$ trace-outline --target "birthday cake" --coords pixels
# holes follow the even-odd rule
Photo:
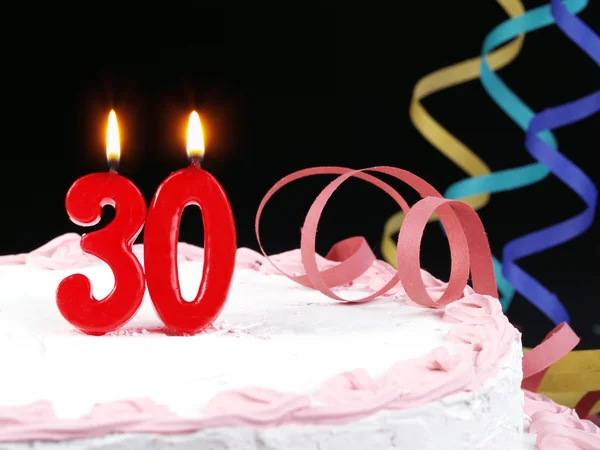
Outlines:
[[[103,336],[91,336],[78,331],[60,315],[54,295],[61,279],[78,272],[90,278],[96,299],[105,297],[115,282],[110,267],[80,250],[80,236],[72,234],[60,237],[32,253],[0,258],[0,449],[134,449],[278,450],[439,449],[600,448],[600,429],[540,395],[522,391],[522,352],[520,335],[503,314],[499,301],[485,292],[482,270],[489,265],[489,248],[479,248],[483,261],[473,252],[470,261],[486,263],[472,268],[474,287],[464,286],[459,296],[440,308],[424,307],[413,291],[439,302],[458,285],[453,278],[446,284],[420,268],[421,292],[407,276],[376,296],[398,272],[383,261],[373,261],[364,272],[331,291],[350,302],[333,301],[318,290],[283,276],[280,271],[299,276],[308,272],[304,248],[269,257],[244,248],[238,249],[233,280],[225,307],[212,325],[196,335],[174,335],[161,323],[146,293],[140,310],[128,324]],[[195,298],[205,257],[202,248],[180,243],[178,249],[179,282],[184,299]],[[316,269],[326,272],[349,261],[334,248],[327,258],[316,256]],[[132,252],[143,262],[143,246],[135,245]],[[464,264],[465,254],[454,259]],[[449,228],[449,238],[457,235]],[[371,297],[372,301],[354,301]]]
[[[334,303],[314,290],[297,285],[274,271],[261,255],[247,249],[239,249],[233,285],[225,309],[211,329],[195,336],[170,336],[162,328],[147,298],[137,316],[126,327],[103,337],[88,336],[73,329],[58,313],[52,295],[61,279],[76,271],[89,276],[99,297],[112,288],[111,270],[80,251],[78,235],[66,235],[31,253],[4,260],[0,273],[0,353],[3,362],[0,377],[0,449],[26,449],[31,441],[44,441],[33,448],[95,449],[100,448],[289,449],[459,449],[466,448],[505,449],[522,448],[524,422],[520,336],[503,315],[497,300],[466,289],[464,298],[447,306],[444,311],[423,308],[413,305],[400,284],[386,296],[368,304],[348,305]],[[180,271],[182,291],[187,299],[195,293],[202,264],[202,249],[180,244]],[[335,291],[351,299],[374,291],[394,270],[380,260],[351,285]],[[294,273],[301,269],[300,253],[293,251],[274,257],[277,262]],[[423,271],[428,292],[437,295],[445,284]],[[530,395],[532,409],[536,400],[546,414],[557,406]],[[332,266],[332,262],[320,258],[320,267]]]
[[[412,305],[400,285],[386,297],[364,305],[334,304],[319,292],[300,286],[275,273],[260,254],[240,248],[233,283],[226,306],[211,330],[194,336],[170,336],[164,332],[148,299],[127,327],[103,337],[88,336],[74,330],[58,313],[53,295],[61,279],[76,271],[88,275],[99,298],[109,293],[113,283],[109,268],[81,254],[78,236],[68,235],[29,255],[0,271],[2,382],[0,386],[0,441],[14,441],[93,439],[81,444],[81,448],[97,448],[109,442],[117,448],[155,448],[155,441],[185,442],[188,448],[219,449],[287,449],[418,448],[514,448],[522,438],[523,405],[520,337],[501,311],[498,300],[466,290],[464,299],[450,304],[443,312]],[[196,292],[202,263],[202,249],[180,245],[180,275],[183,296],[188,298]],[[366,295],[395,271],[379,261],[351,285],[335,291],[349,298]],[[273,258],[293,273],[303,270],[298,250]],[[424,272],[428,292],[437,293],[444,284]],[[322,258],[320,266],[332,264]]]

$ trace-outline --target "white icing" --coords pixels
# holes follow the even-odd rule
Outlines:
[[[123,329],[112,335],[99,337],[82,335],[63,319],[55,305],[54,292],[60,280],[73,271],[42,271],[24,267],[0,267],[0,357],[4,368],[0,374],[0,405],[26,404],[42,399],[51,400],[59,417],[76,417],[85,414],[94,403],[137,397],[149,398],[184,416],[198,416],[215,393],[252,384],[286,392],[313,394],[324,380],[347,370],[363,368],[377,378],[397,361],[419,356],[443,345],[456,352],[459,348],[443,341],[452,324],[441,320],[441,311],[406,306],[403,296],[382,298],[364,305],[343,305],[277,275],[264,275],[252,270],[237,270],[228,301],[212,332],[190,337],[167,336],[159,332],[161,325],[147,297],[135,318]],[[475,393],[461,393],[416,409],[382,413],[344,426],[290,425],[261,429],[219,428],[183,436],[119,435],[68,443],[12,444],[0,444],[0,448],[84,449],[177,448],[226,450],[233,449],[395,449],[513,449],[522,438],[521,349],[516,343],[512,353],[503,363],[499,373]],[[96,296],[100,298],[111,290],[112,275],[105,265],[93,265],[77,270],[91,278]],[[179,265],[183,295],[190,299],[199,285],[201,263],[187,262]],[[362,286],[340,289],[346,298],[365,296]]]

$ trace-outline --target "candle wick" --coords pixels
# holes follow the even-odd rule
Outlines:
[[[193,167],[200,168],[201,168],[202,158],[197,156],[193,156],[188,159],[190,159],[190,163]]]
[[[118,162],[114,161],[109,161],[109,172],[112,173],[117,173],[118,171]]]

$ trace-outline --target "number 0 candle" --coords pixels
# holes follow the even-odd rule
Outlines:
[[[157,314],[166,326],[174,332],[181,334],[194,334],[204,329],[218,317],[226,301],[234,269],[236,250],[236,233],[232,211],[224,190],[217,180],[200,166],[204,155],[204,143],[200,119],[195,111],[189,117],[187,140],[187,150],[190,161],[189,167],[173,173],[159,186],[149,208],[144,239],[144,258],[147,287]],[[177,253],[180,222],[185,206],[194,205],[201,209],[204,228],[204,262],[200,287],[194,299],[188,302],[182,297],[178,278]]]
[[[96,335],[100,335],[113,331],[126,323],[133,317],[140,307],[145,290],[145,283],[143,270],[138,260],[132,253],[132,244],[143,228],[146,214],[146,204],[142,195],[132,182],[117,173],[120,154],[119,130],[115,111],[110,111],[107,132],[107,158],[110,168],[108,172],[91,174],[78,179],[70,188],[66,197],[66,210],[71,220],[81,226],[92,226],[100,221],[103,207],[108,204],[115,208],[115,219],[102,229],[84,235],[81,240],[81,247],[84,252],[96,256],[109,265],[113,273],[115,281],[114,287],[106,298],[98,300],[93,296],[91,282],[86,276],[79,274],[70,275],[60,283],[56,295],[58,309],[67,321],[85,333]]]

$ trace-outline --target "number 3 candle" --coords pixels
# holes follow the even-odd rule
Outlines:
[[[90,281],[87,277],[81,274],[74,274],[64,279],[58,287],[56,294],[58,309],[67,321],[85,333],[99,335],[112,331],[128,322],[140,308],[145,288],[144,275],[141,265],[132,252],[132,244],[143,228],[146,214],[146,204],[142,195],[132,182],[117,173],[116,169],[120,158],[120,146],[118,126],[115,111],[110,111],[107,132],[107,157],[110,168],[108,172],[90,174],[79,179],[70,188],[66,197],[66,209],[71,221],[82,226],[92,226],[100,221],[103,206],[110,205],[116,209],[114,220],[102,229],[83,236],[81,242],[82,250],[99,258],[109,265],[114,275],[115,282],[114,287],[108,296],[100,301],[94,298]]]
[[[200,119],[195,111],[190,116],[188,125],[187,148],[190,166],[171,174],[158,188],[149,208],[144,239],[144,261],[148,290],[157,313],[164,324],[174,332],[182,334],[194,334],[208,326],[217,318],[226,301],[234,269],[236,250],[236,234],[233,216],[226,194],[216,179],[200,166],[205,152]],[[182,297],[179,282],[177,260],[177,250],[180,220],[185,207],[191,205],[201,207],[204,228],[204,262],[200,287],[194,299],[188,302]]]

